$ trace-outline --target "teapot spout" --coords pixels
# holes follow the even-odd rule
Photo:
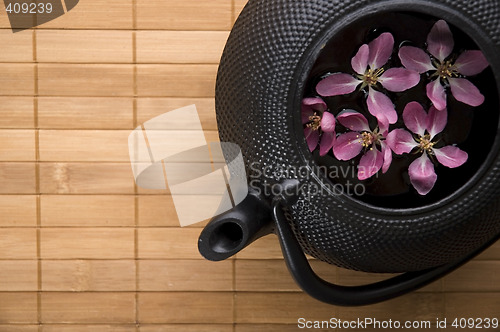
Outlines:
[[[231,210],[213,218],[206,226],[200,235],[198,243],[198,248],[201,255],[207,259],[213,261],[219,261],[224,260],[234,255],[259,238],[272,233],[274,225],[272,221],[271,207],[262,197],[252,192],[250,192],[245,199]]]

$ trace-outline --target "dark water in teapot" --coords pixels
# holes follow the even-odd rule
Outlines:
[[[491,68],[488,68],[479,75],[467,78],[476,86],[487,99],[480,107],[471,107],[456,101],[448,89],[448,125],[440,136],[440,143],[437,147],[455,144],[469,154],[468,162],[454,170],[440,165],[435,167],[438,178],[433,190],[426,196],[419,195],[409,182],[408,167],[413,160],[420,155],[393,155],[393,162],[387,174],[380,173],[365,181],[359,181],[355,176],[339,177],[329,177],[334,184],[361,183],[366,187],[366,195],[354,198],[379,207],[396,208],[407,208],[424,206],[445,198],[466,184],[482,165],[490,152],[498,129],[499,115],[499,98],[497,85]],[[347,27],[326,45],[310,73],[304,97],[316,96],[315,87],[322,77],[330,73],[342,72],[352,74],[351,60],[362,44],[370,42],[383,32],[391,32],[395,40],[395,49],[390,62],[392,67],[402,67],[397,53],[400,45],[409,45],[425,49],[428,34],[438,18],[412,13],[385,13],[375,15]],[[405,106],[412,101],[419,101],[427,111],[431,105],[426,95],[425,86],[429,81],[423,77],[419,85],[407,91],[400,93],[386,92],[396,106],[399,117],[399,122],[391,126],[390,130],[405,127],[402,121],[402,113]],[[354,109],[363,114],[370,120],[372,129],[376,128],[376,120],[368,113],[364,92],[358,90],[350,95],[323,98],[328,105],[331,112],[336,115],[346,108]],[[345,169],[357,166],[362,155],[348,162],[337,161],[332,152],[322,158],[316,150],[313,157],[320,166]],[[476,43],[459,29],[448,23],[452,31],[455,42],[454,54],[459,54],[463,51],[480,49]],[[337,125],[338,134],[343,132],[343,126]]]

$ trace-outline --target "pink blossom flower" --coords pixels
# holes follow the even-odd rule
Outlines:
[[[457,58],[454,56],[450,57],[454,48],[454,42],[452,33],[448,25],[444,20],[440,20],[434,25],[427,38],[427,49],[431,56],[421,49],[416,47],[406,46],[400,49],[399,56],[404,66],[421,74],[433,71],[431,78],[435,78],[426,88],[428,97],[433,103],[437,110],[443,110],[447,107],[446,92],[445,87],[449,87],[453,96],[459,101],[468,105],[476,107],[480,105],[484,102],[485,98],[476,87],[468,80],[462,77],[477,75],[489,66],[488,62],[480,50],[465,51]]]
[[[337,120],[345,127],[351,131],[339,136],[333,146],[333,151],[336,158],[345,161],[353,159],[363,152],[363,156],[360,161],[358,169],[358,176],[359,180],[365,180],[371,177],[377,173],[382,169],[383,173],[387,172],[392,162],[392,151],[384,141],[387,134],[387,126],[381,124],[379,129],[371,130],[367,119],[360,113],[353,110],[347,110],[342,112],[337,116]]]
[[[403,119],[407,128],[412,131],[415,135],[403,129],[396,129],[388,134],[386,142],[395,153],[399,155],[413,151],[423,154],[410,164],[409,169],[410,181],[420,195],[427,195],[433,188],[437,180],[437,175],[434,168],[434,161],[450,168],[455,168],[464,164],[468,158],[468,154],[457,147],[453,146],[446,146],[440,149],[433,147],[439,142],[435,140],[437,135],[443,131],[447,124],[447,110],[438,111],[436,107],[432,106],[427,114],[423,107],[417,102],[411,102],[405,108],[403,115]]]
[[[343,73],[336,73],[325,78],[318,84],[316,90],[322,96],[333,96],[349,94],[355,91],[360,84],[362,89],[368,87],[367,104],[369,112],[380,121],[392,124],[396,123],[398,118],[394,105],[389,97],[375,89],[379,83],[386,89],[393,92],[400,92],[405,91],[417,85],[420,81],[419,73],[403,68],[393,68],[386,70],[384,67],[389,60],[393,52],[394,44],[394,39],[391,33],[384,33],[368,44],[362,45],[350,63],[356,75],[354,76]]]
[[[319,98],[305,98],[302,103],[302,122],[305,126],[304,131],[308,146],[311,152],[315,150],[320,142],[320,155],[323,156],[327,154],[332,148],[336,137],[335,129],[336,123],[335,118],[331,113],[327,112],[327,106],[323,100]]]

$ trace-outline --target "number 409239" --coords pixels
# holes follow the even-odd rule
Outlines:
[[[6,8],[6,12],[10,14],[42,14],[46,13],[50,14],[53,10],[53,7],[51,3],[19,3],[9,3]]]

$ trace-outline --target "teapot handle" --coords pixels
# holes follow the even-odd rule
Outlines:
[[[360,286],[343,286],[332,284],[322,279],[313,271],[284,214],[283,210],[285,203],[282,197],[273,201],[272,212],[276,226],[276,230],[280,243],[282,252],[289,271],[301,289],[314,298],[325,303],[342,306],[362,306],[377,303],[403,295],[427,285],[460,267],[482,252],[499,239],[499,236],[471,254],[456,262],[437,267],[415,272],[410,272],[376,283]]]

